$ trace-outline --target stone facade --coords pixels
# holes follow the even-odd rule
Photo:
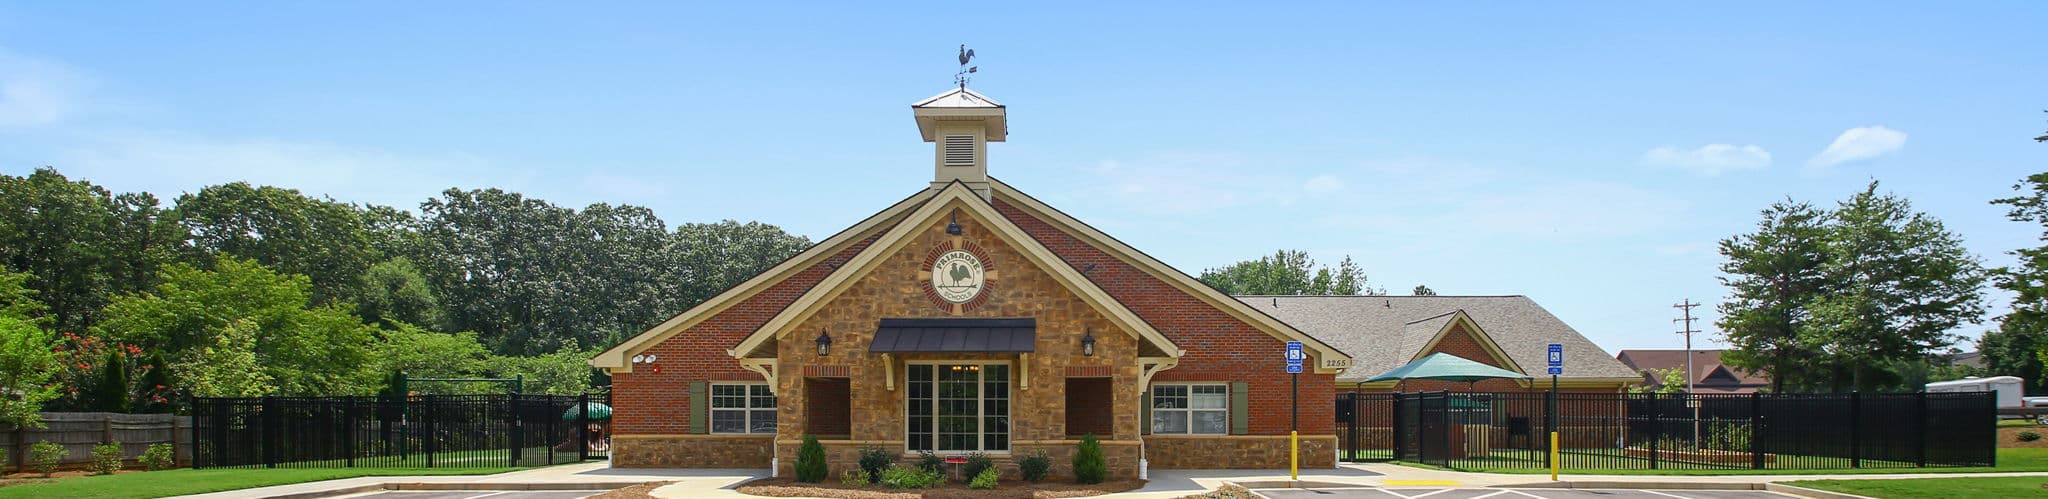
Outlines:
[[[1289,467],[1289,439],[1288,435],[1210,436],[1183,436],[1149,435],[1144,439],[1149,466],[1165,469],[1233,468],[1238,469],[1283,469]],[[1333,435],[1302,435],[1299,440],[1301,467],[1306,469],[1335,467],[1338,438]]]
[[[772,435],[614,435],[610,455],[613,466],[625,468],[764,468],[770,465]]]

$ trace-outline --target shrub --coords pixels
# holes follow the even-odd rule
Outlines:
[[[1746,425],[1740,425],[1732,423],[1710,425],[1707,440],[1704,445],[1707,449],[1714,450],[1747,452],[1750,448],[1751,438],[1751,429]]]
[[[2031,442],[2039,440],[2043,437],[2041,434],[2031,430],[2026,430],[2018,433],[2016,437],[2019,441],[2026,442]]]
[[[1018,460],[1020,471],[1024,479],[1030,482],[1040,482],[1046,477],[1050,469],[1050,457],[1042,450],[1034,454]]]
[[[986,470],[993,469],[995,465],[994,461],[984,453],[980,452],[973,452],[967,455],[966,462],[962,464],[961,468],[962,476],[972,478],[977,478]]]
[[[864,472],[868,481],[877,481],[883,471],[895,463],[896,458],[890,450],[878,447],[868,447],[859,449],[859,458],[858,463],[860,470]]]
[[[1101,483],[1107,474],[1106,462],[1100,445],[1096,437],[1092,433],[1083,437],[1078,449],[1071,462],[1077,482],[1085,484],[1092,484]]]
[[[801,482],[812,483],[823,482],[829,475],[824,449],[815,436],[807,435],[802,440],[795,469],[796,473],[796,479]]]
[[[866,471],[859,469],[849,469],[842,472],[841,483],[847,486],[857,487],[861,487],[871,484],[871,479],[869,475]]]
[[[974,489],[994,489],[997,485],[999,477],[999,470],[992,465],[975,474],[969,484],[969,488]]]
[[[944,477],[940,473],[917,467],[895,465],[884,470],[879,481],[883,486],[894,489],[908,489],[927,488],[943,483]]]
[[[174,468],[176,464],[175,459],[175,449],[172,443],[158,443],[148,447],[138,460],[149,470],[156,471]]]
[[[929,450],[919,451],[919,458],[917,467],[925,471],[943,476],[944,470],[944,460]]]
[[[44,441],[39,441],[31,446],[29,456],[31,469],[48,477],[57,469],[62,460],[70,454],[69,450],[62,445]]]
[[[111,442],[93,447],[92,452],[92,469],[96,474],[103,475],[113,474],[121,469],[123,464],[123,455],[121,445],[117,442]]]

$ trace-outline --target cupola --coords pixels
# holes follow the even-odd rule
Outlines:
[[[935,145],[934,163],[935,167],[934,186],[939,187],[958,179],[984,198],[989,196],[987,169],[987,142],[1004,142],[1007,132],[1005,107],[992,99],[961,86],[913,104],[913,113],[923,140]]]

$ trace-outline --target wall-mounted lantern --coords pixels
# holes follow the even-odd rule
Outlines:
[[[829,355],[832,341],[826,331],[821,329],[821,334],[816,338],[817,353],[820,357]]]
[[[1082,347],[1082,352],[1084,356],[1094,356],[1097,340],[1092,334],[1092,330],[1089,330],[1084,332],[1084,336],[1081,341]]]

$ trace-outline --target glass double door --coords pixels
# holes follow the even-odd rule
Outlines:
[[[906,446],[911,451],[960,452],[1008,452],[1010,438],[1010,366],[1006,364],[958,363],[909,364],[907,371]]]

